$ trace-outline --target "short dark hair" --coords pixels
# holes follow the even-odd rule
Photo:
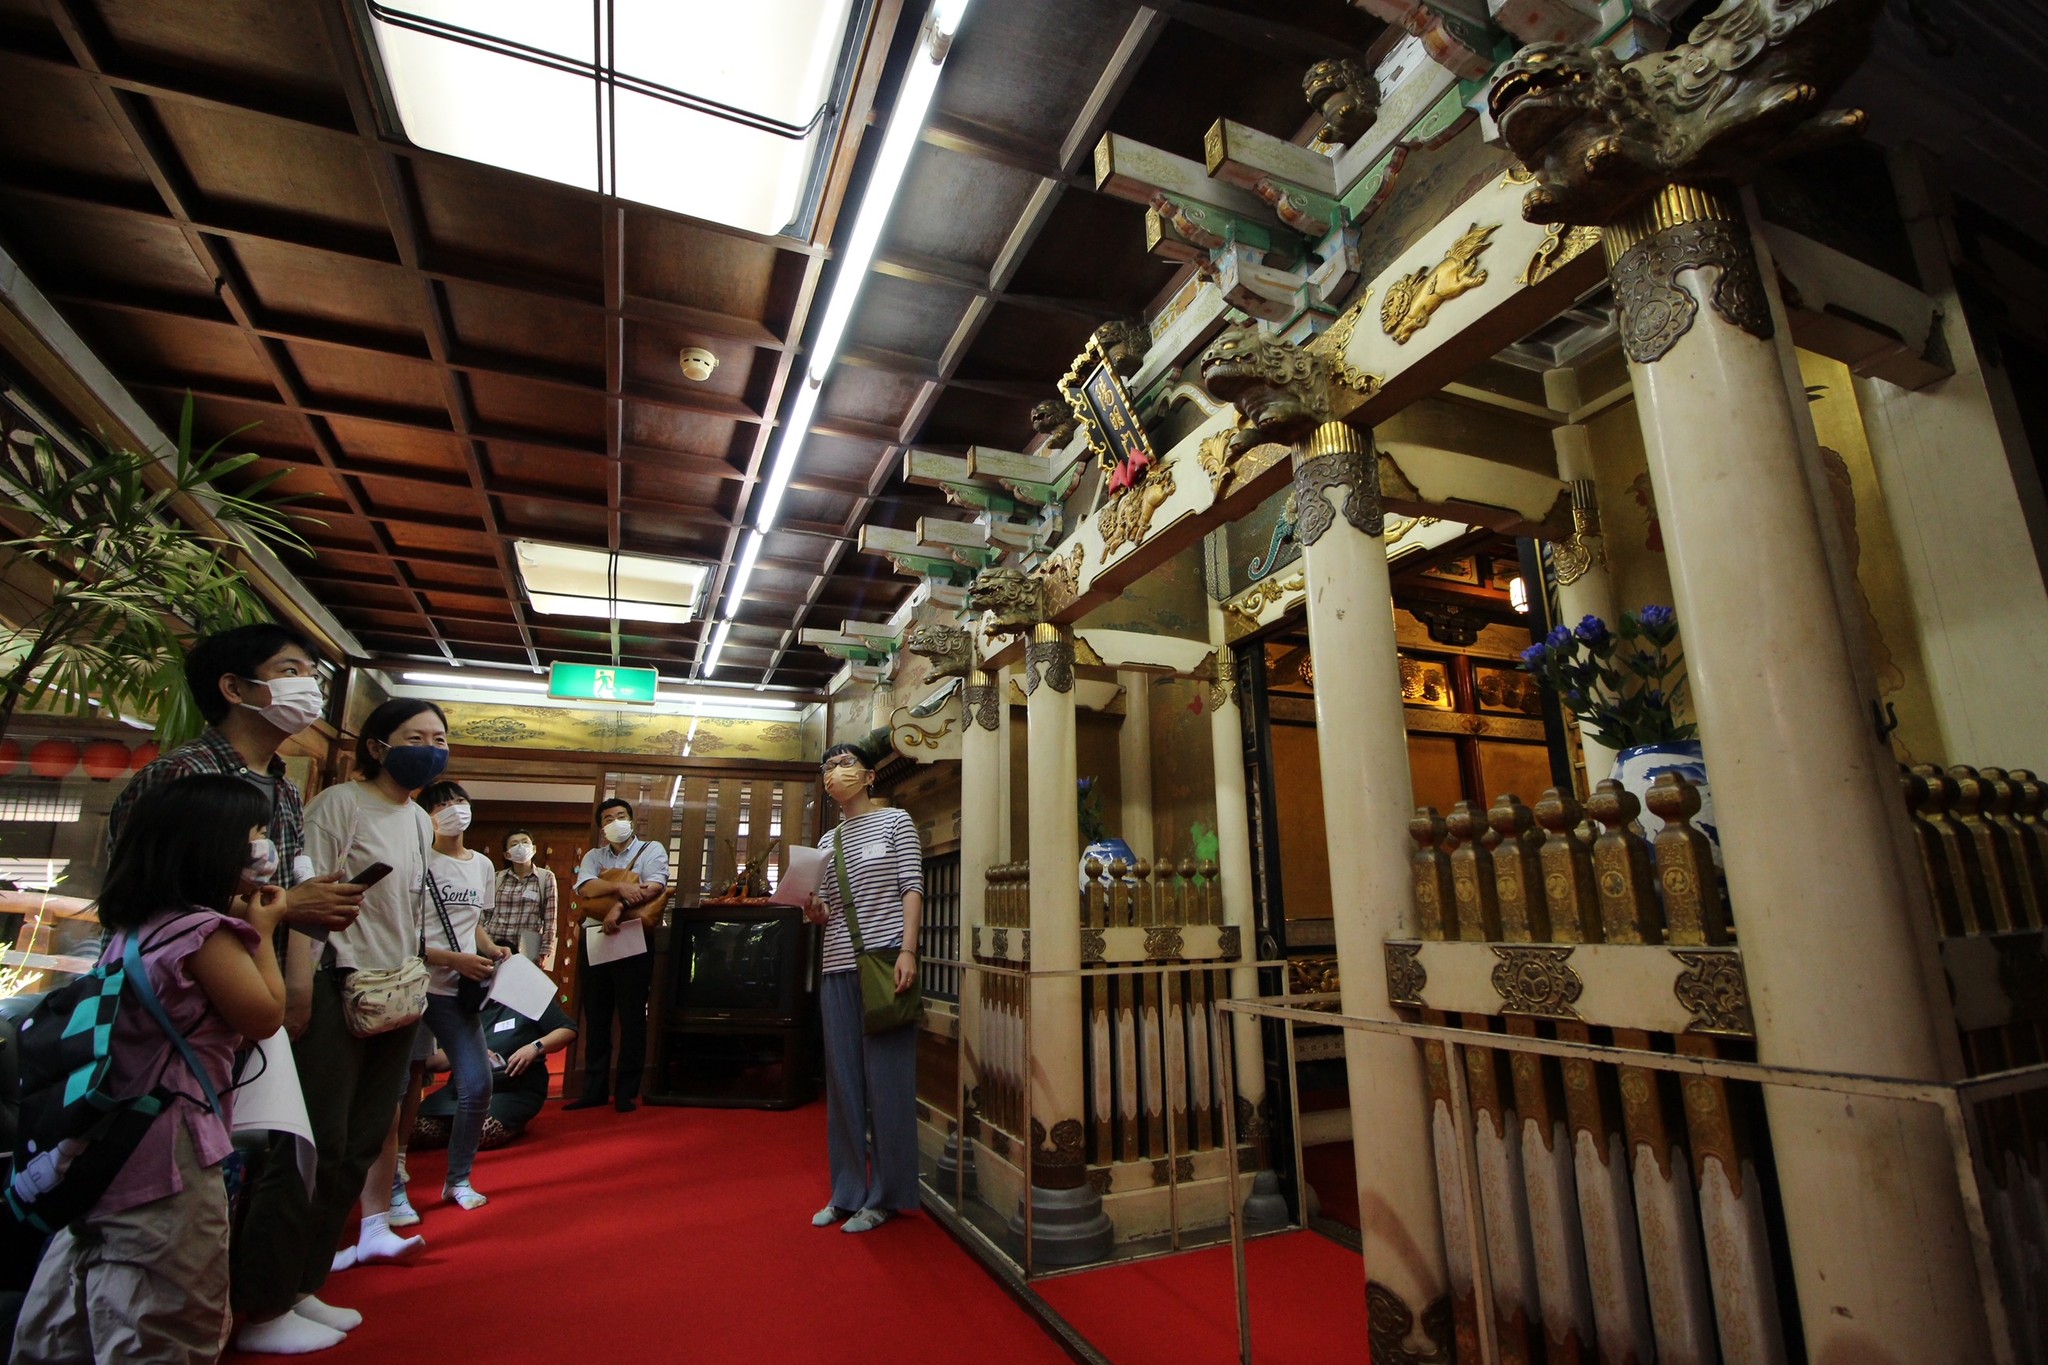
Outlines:
[[[199,774],[176,779],[144,793],[129,811],[113,849],[98,903],[99,922],[111,929],[137,929],[166,912],[203,906],[226,914],[249,858],[249,829],[267,825],[271,801],[249,781],[229,774]]]
[[[416,798],[419,805],[430,812],[443,804],[456,800],[468,802],[472,799],[458,782],[444,780],[432,784],[421,791]]]
[[[516,837],[524,836],[528,841],[537,845],[537,840],[530,830],[519,827],[515,827],[505,833],[500,842],[501,853],[509,847],[509,843]]]
[[[230,675],[253,680],[255,670],[284,649],[296,646],[315,659],[319,657],[310,641],[296,629],[270,622],[230,628],[199,640],[186,655],[184,663],[185,680],[199,710],[208,722],[216,725],[230,713],[230,704],[219,688],[222,678]]]
[[[623,809],[629,817],[637,818],[633,803],[625,798],[615,796],[601,801],[596,808],[595,817],[598,824],[602,826],[606,812],[614,808]]]
[[[363,776],[374,779],[381,771],[381,763],[369,754],[369,745],[373,742],[386,742],[399,727],[423,712],[431,711],[446,725],[446,715],[438,705],[425,699],[405,697],[390,699],[376,707],[364,721],[358,736],[356,752],[356,768]]]

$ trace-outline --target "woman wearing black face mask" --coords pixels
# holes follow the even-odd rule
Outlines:
[[[389,973],[419,959],[426,914],[424,875],[434,824],[412,797],[439,777],[447,762],[447,724],[441,709],[425,700],[400,698],[377,707],[360,728],[356,780],[330,786],[306,805],[306,850],[319,873],[340,872],[351,881],[379,863],[391,869],[365,891],[357,920],[320,944],[295,932],[288,965],[293,974],[310,971],[309,1017],[293,1045],[319,1158],[315,1191],[306,1201],[295,1170],[287,1172],[290,1190],[269,1190],[260,1221],[253,1203],[236,1266],[236,1298],[248,1313],[235,1345],[248,1352],[298,1353],[336,1344],[361,1316],[314,1298],[330,1271],[338,1239],[359,1193],[365,1202],[357,1259],[388,1259],[419,1248],[422,1239],[400,1237],[388,1227],[393,1145],[379,1179],[364,1181],[385,1151],[410,1061],[415,1029],[411,1024],[358,1037],[343,1004],[354,973]]]

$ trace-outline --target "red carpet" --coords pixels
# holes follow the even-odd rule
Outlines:
[[[1117,1365],[1235,1365],[1238,1359],[1237,1322],[1230,1253],[1227,1246],[1038,1281],[1033,1287],[1096,1349]],[[1362,1361],[1368,1356],[1363,1268],[1358,1255],[1317,1233],[1304,1231],[1263,1237],[1247,1244],[1247,1278],[1250,1289],[1254,1359],[1267,1365],[1297,1365],[1317,1361]]]
[[[353,1269],[330,1277],[322,1299],[362,1311],[367,1319],[342,1346],[313,1357],[327,1365],[390,1365],[429,1360],[445,1365],[525,1365],[529,1362],[822,1362],[887,1365],[968,1359],[1055,1365],[1069,1358],[937,1225],[915,1213],[860,1237],[811,1228],[807,1220],[828,1196],[823,1104],[788,1113],[646,1107],[627,1117],[606,1109],[564,1115],[552,1103],[520,1143],[479,1157],[475,1180],[492,1202],[468,1214],[438,1201],[444,1155],[421,1152],[409,1162],[428,1247],[409,1263]],[[285,1358],[229,1355],[248,1365]]]

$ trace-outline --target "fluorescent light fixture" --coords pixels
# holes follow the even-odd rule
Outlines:
[[[792,410],[774,452],[755,524],[763,530],[771,528],[798,461],[824,382],[834,362],[935,95],[946,53],[971,0],[938,0],[917,54],[911,59],[848,238],[838,254],[838,265]]]
[[[499,691],[546,694],[549,683],[528,678],[504,677],[486,673],[406,671],[400,675],[402,680],[417,685],[475,691]]]
[[[707,677],[716,671],[720,658],[733,624],[729,616],[718,623],[703,661],[702,671]]]
[[[755,529],[750,531],[726,594],[724,614],[728,621],[735,616],[758,560],[765,538],[765,530]]]
[[[790,231],[809,217],[812,189],[833,140],[835,88],[849,72],[851,0],[780,0],[679,4],[669,0],[397,0],[369,0],[372,25],[385,76],[407,137],[434,150],[766,234]]]
[[[540,613],[677,624],[691,621],[710,567],[702,563],[522,541],[514,542],[520,577],[533,610]]]

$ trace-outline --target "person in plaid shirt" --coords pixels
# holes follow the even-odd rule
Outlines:
[[[107,839],[110,852],[132,806],[144,793],[177,778],[204,772],[240,776],[270,797],[269,833],[278,858],[278,883],[288,891],[286,926],[326,930],[346,928],[356,917],[363,889],[340,881],[340,873],[317,875],[304,855],[303,800],[276,753],[285,740],[318,720],[326,707],[310,644],[298,632],[275,623],[233,628],[202,640],[186,655],[186,683],[209,726],[198,738],[149,764],[130,781],[109,812]]]
[[[498,872],[495,884],[495,905],[484,912],[483,925],[493,942],[519,947],[522,933],[536,933],[539,945],[533,956],[537,962],[546,955],[555,930],[558,901],[557,881],[552,871],[534,863],[536,842],[532,832],[517,828],[506,835],[500,846],[508,865]]]

